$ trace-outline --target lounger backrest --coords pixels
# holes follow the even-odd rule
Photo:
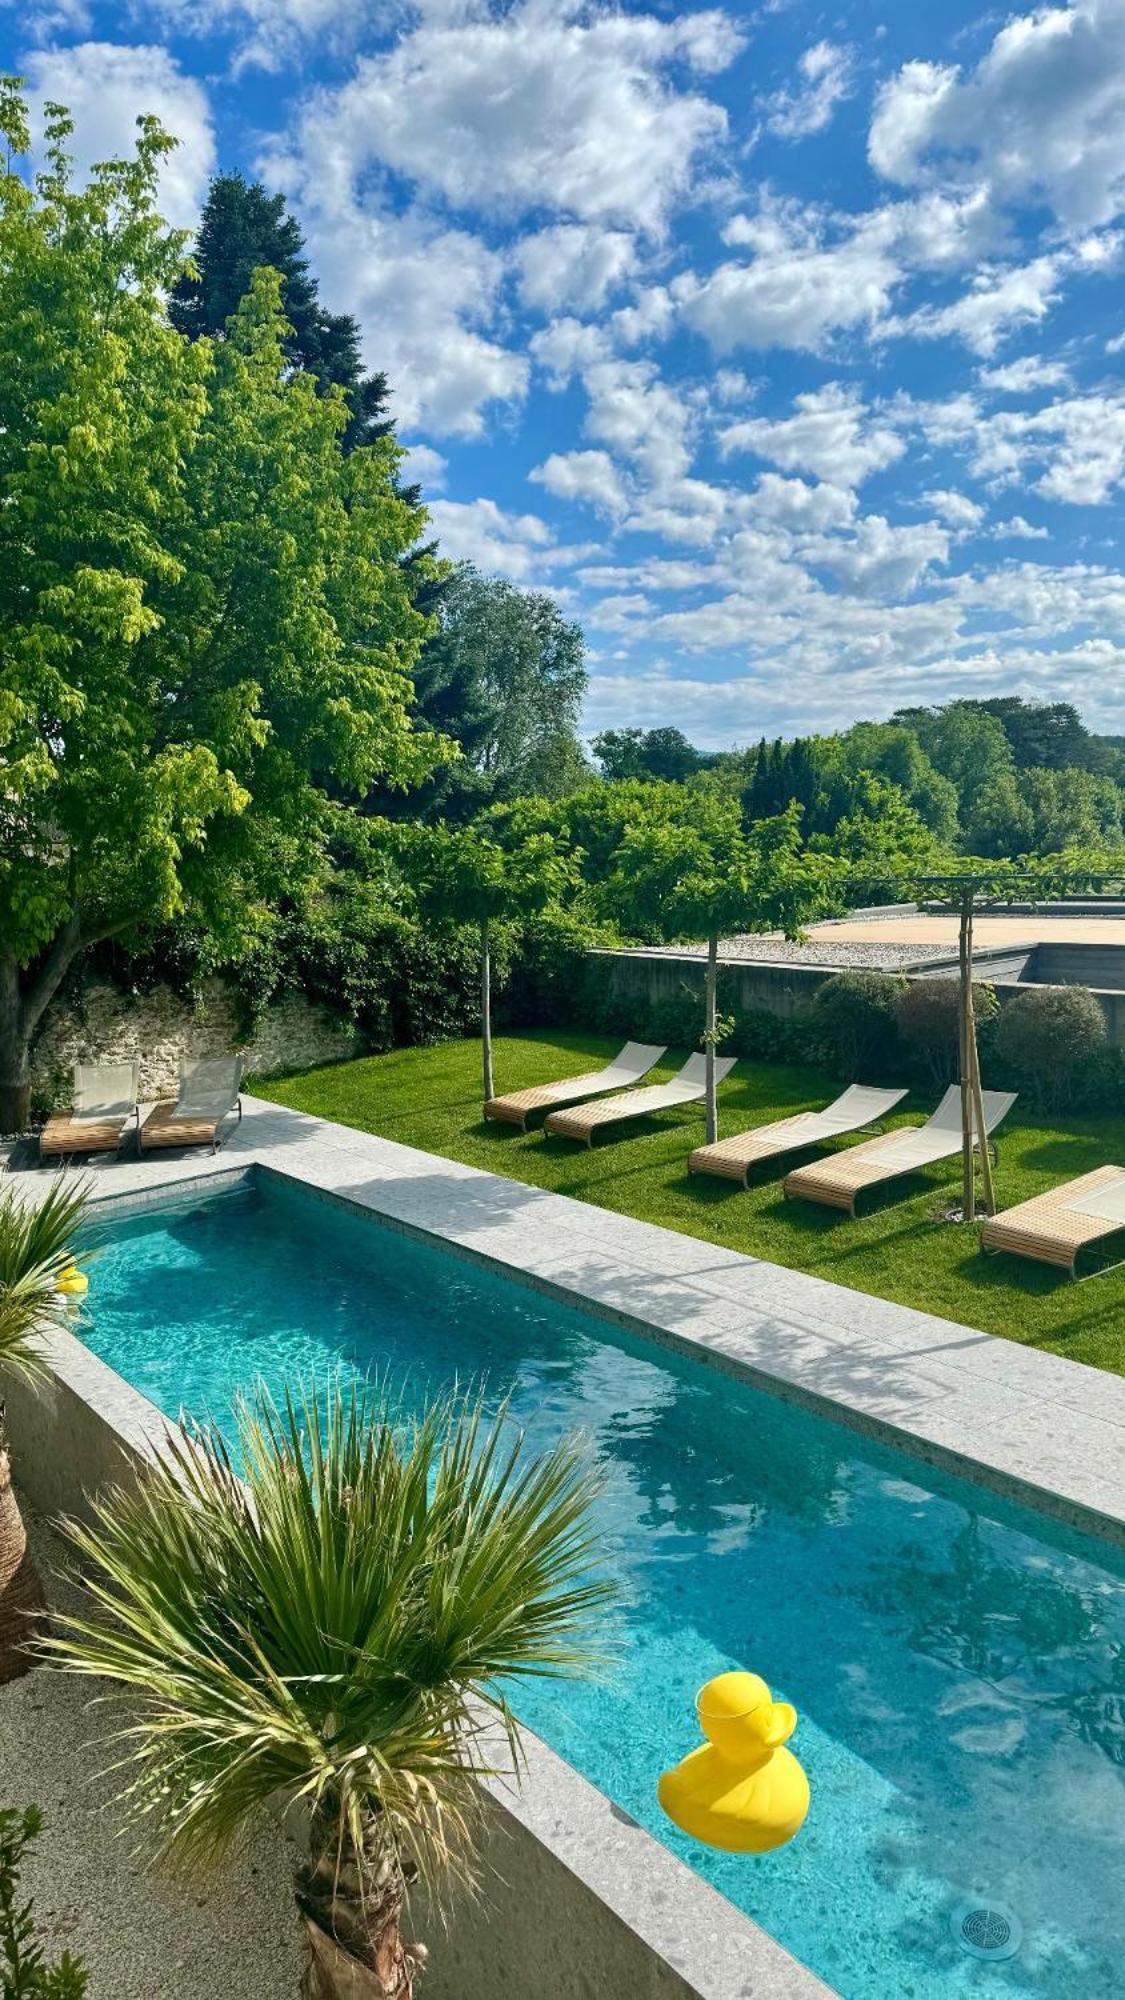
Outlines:
[[[854,1129],[877,1119],[888,1111],[907,1094],[906,1088],[880,1088],[855,1084],[850,1086],[821,1113],[813,1115],[829,1129],[838,1123],[843,1130]]]
[[[181,1062],[180,1090],[176,1108],[181,1115],[205,1117],[220,1116],[232,1109],[237,1101],[242,1073],[242,1056],[205,1058]]]
[[[706,1056],[703,1051],[689,1057],[673,1081],[677,1085],[684,1085],[703,1088],[706,1080]],[[729,1073],[738,1059],[734,1057],[716,1058],[714,1068],[716,1086]]]
[[[949,1087],[939,1105],[922,1129],[928,1131],[961,1132],[962,1120],[960,1086],[955,1084]],[[991,1133],[1006,1115],[1016,1100],[1016,1093],[985,1091],[982,1096],[986,1135]]]
[[[666,1046],[646,1045],[629,1041],[614,1060],[608,1067],[614,1071],[621,1070],[636,1076],[646,1074],[666,1052]]]
[[[73,1108],[78,1115],[126,1116],[135,1109],[138,1094],[139,1058],[135,1057],[131,1062],[100,1064],[75,1064],[73,1076]]]

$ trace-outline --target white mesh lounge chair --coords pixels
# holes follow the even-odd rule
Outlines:
[[[599,1070],[491,1098],[484,1103],[484,1119],[516,1124],[526,1132],[528,1115],[535,1111],[575,1103],[604,1092],[623,1089],[638,1082],[665,1054],[665,1048],[629,1042],[624,1046],[614,1061]]]
[[[594,1132],[602,1126],[645,1116],[668,1108],[700,1102],[705,1096],[705,1055],[699,1053],[690,1057],[676,1077],[664,1084],[652,1085],[572,1109],[551,1112],[545,1122],[545,1130],[552,1135],[583,1140],[588,1146],[592,1144]],[[715,1085],[727,1077],[737,1058],[729,1057],[715,1060]]]
[[[689,1172],[704,1173],[741,1182],[745,1187],[750,1167],[782,1154],[812,1146],[848,1132],[876,1125],[907,1093],[906,1087],[887,1089],[852,1085],[830,1104],[819,1111],[806,1111],[751,1129],[733,1137],[696,1148],[689,1157]]]
[[[901,1128],[792,1171],[783,1181],[783,1193],[845,1210],[854,1216],[856,1197],[864,1188],[915,1172],[960,1153],[962,1143],[960,1087],[952,1085],[931,1117],[921,1126]],[[983,1092],[983,1107],[986,1135],[988,1139],[1015,1102],[1015,1093]]]
[[[73,1103],[68,1111],[51,1116],[40,1135],[40,1157],[65,1159],[73,1155],[119,1150],[129,1121],[138,1115],[139,1057],[130,1062],[103,1064],[75,1064],[73,1074]]]
[[[220,1128],[227,1117],[235,1112],[241,1121],[242,1111],[239,1094],[242,1066],[241,1056],[182,1061],[179,1094],[175,1102],[158,1102],[140,1127],[140,1151],[209,1144],[214,1152],[218,1150]]]
[[[1066,1270],[1076,1279],[1079,1252],[1097,1241],[1125,1229],[1125,1167],[1105,1165],[1001,1212],[983,1224],[981,1240],[985,1252],[1009,1251]],[[1084,1275],[1095,1276],[1119,1267],[1120,1261]]]

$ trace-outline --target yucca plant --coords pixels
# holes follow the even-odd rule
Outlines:
[[[408,1418],[381,1386],[342,1390],[339,1384],[275,1403],[263,1387],[238,1405],[236,1458],[213,1425],[169,1443],[168,1457],[135,1486],[102,1498],[91,1526],[70,1526],[96,1608],[90,1618],[68,1617],[48,1645],[65,1668],[118,1682],[132,1696],[127,1800],[158,1829],[165,1858],[187,1865],[213,1864],[266,1803],[298,1809],[310,1836],[295,1888],[309,1948],[302,1992],[313,2000],[408,2000],[426,1952],[401,1931],[411,1884],[471,1880],[482,1775],[518,1768],[518,1734],[504,1688],[519,1676],[589,1672],[604,1654],[595,1630],[613,1589],[595,1570],[596,1534],[590,1512],[602,1475],[580,1440],[527,1456],[504,1415],[489,1420],[480,1401],[456,1396]]]
[[[55,1182],[42,1203],[35,1207],[17,1198],[15,1188],[0,1196],[0,1371],[33,1379],[47,1372],[41,1343],[42,1332],[64,1320],[66,1309],[57,1281],[71,1256],[70,1245],[85,1213],[86,1191],[84,1185],[67,1186],[62,1179]],[[41,1581],[27,1550],[26,1533],[12,1487],[4,1404],[0,1399],[0,1684],[16,1678],[33,1664],[26,1644],[45,1603]]]

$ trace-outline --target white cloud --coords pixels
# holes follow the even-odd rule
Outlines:
[[[999,366],[979,369],[978,376],[980,382],[995,393],[1009,395],[1023,395],[1039,389],[1063,386],[1070,380],[1070,372],[1064,363],[1035,355],[1028,355]]]
[[[836,382],[821,389],[796,396],[793,415],[779,419],[748,419],[719,432],[719,444],[724,455],[749,450],[789,471],[808,471],[839,486],[851,487],[894,462],[905,450],[904,440],[889,426],[871,420],[858,393]]]
[[[802,532],[827,530],[851,526],[856,512],[855,496],[851,491],[824,481],[808,483],[798,478],[784,478],[779,473],[762,473],[755,490],[745,497],[748,512],[783,528]]]
[[[986,510],[983,506],[958,491],[947,489],[930,489],[921,496],[931,508],[951,529],[969,531],[976,529],[984,519]]]
[[[533,482],[543,485],[549,492],[562,499],[584,501],[612,517],[621,514],[627,506],[627,495],[619,473],[610,455],[600,449],[552,454],[528,475]]]
[[[1120,0],[1078,0],[1073,6],[1044,6],[1008,19],[975,69],[966,74],[956,65],[919,61],[907,63],[878,93],[868,140],[871,163],[884,178],[912,185],[935,173],[951,181],[988,182],[1000,200],[1046,200],[1063,223],[1078,230],[1106,222],[1118,213],[1125,195],[1125,152],[1120,139],[1125,120],[1125,11]]]
[[[565,315],[533,335],[529,343],[529,351],[546,375],[551,389],[561,390],[585,367],[608,357],[611,351],[609,340],[600,327]]]
[[[547,584],[553,567],[582,559],[590,550],[580,547],[565,549],[556,545],[551,527],[537,515],[509,513],[487,497],[468,502],[440,499],[429,503],[431,528],[439,538],[443,555],[453,560],[470,560],[487,573],[501,574],[516,582],[532,585]]]
[[[768,348],[776,346],[819,351],[830,336],[842,330],[874,325],[886,311],[901,274],[889,233],[878,218],[852,226],[837,240],[828,241],[823,217],[790,204],[767,202],[756,215],[736,215],[723,231],[725,241],[751,250],[750,261],[725,261],[703,279],[688,272],[671,287],[687,323],[706,337],[717,352],[726,353],[741,346]]]
[[[1045,527],[1034,525],[1020,515],[1016,515],[996,523],[988,531],[991,538],[1000,540],[1011,539],[1021,539],[1026,540],[1049,539],[1049,530]]]
[[[669,206],[690,190],[699,157],[726,133],[723,109],[697,92],[679,90],[669,79],[671,69],[686,67],[701,75],[723,68],[739,49],[739,34],[717,10],[667,19],[524,0],[503,14],[469,12],[450,19],[423,19],[388,51],[361,59],[351,80],[321,103],[321,122],[358,169],[377,159],[425,192],[456,207],[504,217],[538,207],[589,222],[617,222],[651,231],[660,230]]]
[[[158,203],[167,222],[188,229],[195,225],[215,161],[215,146],[207,93],[199,82],[183,74],[172,56],[163,47],[87,41],[73,46],[34,52],[25,61],[34,124],[41,132],[42,104],[50,99],[69,108],[76,128],[67,146],[82,177],[97,162],[131,153],[136,136],[136,119],[144,113],[154,114],[179,143],[160,168]]]
[[[1061,295],[1059,258],[1043,255],[1023,265],[997,270],[985,268],[976,273],[969,289],[956,300],[944,306],[924,306],[886,330],[918,337],[958,337],[977,354],[990,357],[1003,338],[1015,328],[1041,322]]]
[[[448,462],[440,452],[423,443],[410,443],[403,446],[407,454],[402,467],[401,476],[404,483],[417,482],[431,493],[442,491],[445,485]]]
[[[821,40],[803,53],[798,62],[800,81],[796,89],[782,89],[764,101],[765,125],[774,136],[789,140],[798,140],[822,131],[831,121],[839,104],[852,94],[854,71],[854,52],[848,47]]]
[[[632,272],[636,260],[635,239],[626,231],[599,228],[580,224],[557,224],[525,237],[515,248],[515,258],[520,274],[520,294],[523,304],[553,313],[569,305],[585,312],[600,307],[607,295]]]
[[[653,481],[666,482],[686,474],[690,460],[688,445],[689,413],[676,391],[664,381],[654,363],[638,360],[609,359],[595,361],[583,370],[583,381],[590,401],[583,428],[589,437],[626,455]]]
[[[252,66],[275,72],[287,62],[296,62],[310,42],[339,54],[352,46],[363,28],[371,25],[372,10],[366,0],[149,0],[148,10],[174,33],[198,37],[233,34],[238,42],[235,72]],[[388,5],[382,11],[388,19],[392,11]]]
[[[881,599],[907,596],[926,578],[935,564],[944,564],[948,560],[949,534],[934,522],[896,526],[880,515],[863,516],[851,538],[824,537],[804,545],[807,558],[833,571],[861,598]]]
[[[1034,412],[1002,410],[980,421],[972,440],[975,470],[1000,487],[1034,478],[1035,490],[1051,499],[1069,504],[1098,505],[1108,502],[1125,483],[1125,391],[1072,397],[1051,403]]]

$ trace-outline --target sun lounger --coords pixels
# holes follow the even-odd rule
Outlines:
[[[905,1175],[959,1154],[962,1146],[960,1087],[952,1085],[931,1117],[922,1126],[898,1129],[797,1169],[785,1177],[784,1193],[848,1211],[854,1216],[857,1195],[867,1187]],[[986,1133],[988,1139],[1015,1102],[1015,1093],[983,1092],[983,1105]]]
[[[1008,1251],[1066,1270],[1076,1279],[1079,1252],[1101,1239],[1125,1229],[1125,1168],[1107,1164],[1000,1213],[985,1222],[980,1241],[985,1252]]]
[[[139,1069],[139,1057],[130,1062],[111,1064],[75,1064],[73,1074],[73,1101],[70,1109],[49,1118],[40,1136],[40,1157],[64,1159],[73,1155],[119,1150],[129,1120],[137,1116]]]
[[[690,1057],[675,1078],[664,1084],[653,1085],[571,1109],[551,1112],[545,1122],[545,1130],[552,1135],[582,1140],[591,1146],[594,1132],[601,1126],[641,1117],[669,1108],[703,1101],[705,1093],[705,1055],[699,1053]],[[717,1086],[734,1067],[735,1057],[715,1060],[715,1081]]]
[[[906,1087],[887,1090],[853,1084],[829,1105],[818,1111],[806,1111],[751,1129],[733,1137],[696,1148],[689,1157],[689,1172],[704,1173],[747,1184],[748,1170],[756,1164],[782,1154],[821,1143],[836,1136],[877,1124],[907,1093]]]
[[[526,1131],[528,1115],[534,1111],[576,1103],[604,1092],[623,1089],[638,1082],[665,1054],[665,1047],[629,1043],[625,1044],[616,1060],[599,1070],[491,1098],[484,1103],[484,1119],[512,1123]]]
[[[217,1152],[220,1127],[228,1116],[236,1112],[240,1121],[242,1113],[239,1091],[242,1067],[242,1058],[207,1058],[181,1064],[180,1092],[177,1100],[158,1103],[140,1127],[140,1150],[144,1152],[160,1148],[177,1148],[208,1144]]]

